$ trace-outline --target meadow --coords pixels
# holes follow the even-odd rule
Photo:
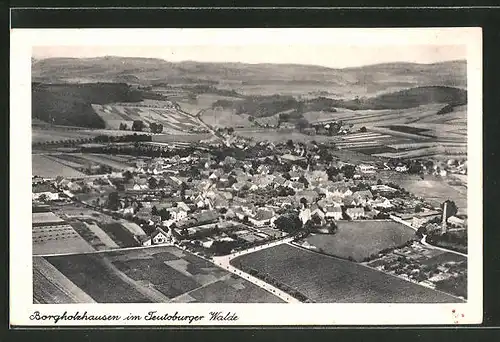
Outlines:
[[[85,174],[65,165],[64,165],[42,155],[32,154],[32,175],[35,176],[36,175],[41,177],[54,178],[58,176],[73,178],[81,177],[85,176]]]
[[[313,301],[319,303],[453,303],[461,301],[453,297],[416,284],[389,275],[352,262],[325,255],[290,245],[283,244],[278,246],[262,250],[233,259],[230,263],[236,267],[241,264],[259,271],[260,273],[267,274],[281,283],[299,291]]]
[[[404,244],[415,237],[415,231],[410,228],[398,223],[387,220],[363,220],[359,221],[341,221],[337,222],[338,230],[336,234],[317,234],[309,236],[304,240],[316,248],[319,252],[344,258],[351,258],[357,261],[361,261],[365,258],[377,253],[385,249],[400,246]]]
[[[467,188],[459,185],[451,185],[444,179],[434,176],[426,175],[423,180],[417,175],[404,174],[391,171],[380,171],[377,175],[382,181],[395,183],[417,196],[423,198],[434,206],[439,206],[445,201],[449,199],[454,201],[458,208],[459,212],[466,213],[467,209]]]

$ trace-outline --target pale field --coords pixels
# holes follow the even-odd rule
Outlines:
[[[32,143],[42,143],[46,142],[66,140],[85,139],[92,138],[98,134],[83,130],[68,130],[66,131],[58,129],[48,129],[32,128]]]
[[[32,155],[32,174],[42,177],[53,178],[60,176],[71,178],[76,178],[85,176],[86,175],[74,169],[57,162],[46,157],[42,155]]]
[[[423,198],[435,206],[439,206],[446,200],[453,200],[456,204],[460,212],[467,213],[467,188],[462,186],[450,185],[447,178],[443,178],[427,175],[425,176],[423,180],[417,175],[402,174],[394,171],[380,171],[376,176],[386,182],[391,182],[396,183],[415,195]]]
[[[95,251],[69,224],[64,226],[49,227],[33,227],[32,239],[33,241],[33,255],[55,254],[64,253],[82,253]]]
[[[239,114],[241,115],[234,114],[232,110],[222,109],[224,110],[212,109],[207,109],[202,112],[200,119],[207,124],[214,127],[252,127],[253,125],[248,119],[249,116],[246,114]]]
[[[41,223],[54,223],[61,222],[65,221],[52,212],[42,212],[38,213],[32,213],[32,224]]]
[[[106,247],[111,248],[118,248],[120,247],[96,224],[92,224],[86,223],[84,222],[88,229],[98,237],[100,241],[106,245]]]

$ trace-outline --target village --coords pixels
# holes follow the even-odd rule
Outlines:
[[[33,205],[56,203],[77,203],[138,224],[146,234],[136,237],[138,245],[146,246],[164,244],[181,245],[207,257],[226,254],[285,237],[311,233],[334,233],[338,221],[385,219],[401,220],[420,232],[445,234],[447,230],[464,231],[467,225],[466,215],[456,215],[456,210],[442,223],[442,208],[433,206],[394,183],[381,181],[377,176],[379,171],[440,173],[444,172],[466,172],[466,164],[455,162],[433,167],[421,162],[415,168],[415,162],[363,163],[346,163],[329,153],[333,148],[316,142],[300,143],[289,142],[278,144],[261,142],[251,147],[256,154],[264,157],[242,159],[229,155],[220,155],[221,143],[213,143],[188,155],[169,150],[170,157],[138,157],[134,165],[124,170],[103,169],[109,173],[73,179],[59,177],[49,180],[39,177],[33,177]],[[227,145],[237,150],[248,150],[249,146],[225,131]]]

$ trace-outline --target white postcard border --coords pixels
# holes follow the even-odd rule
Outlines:
[[[11,29],[10,138],[10,319],[11,325],[59,326],[74,325],[175,325],[180,323],[173,321],[101,321],[61,320],[56,324],[51,320],[32,320],[34,313],[39,310],[40,315],[85,312],[89,315],[145,315],[150,311],[157,310],[158,314],[199,315],[206,317],[188,325],[412,325],[456,324],[476,324],[482,321],[482,156],[482,33],[480,28],[422,28],[336,29],[91,29],[58,30],[50,29]],[[182,45],[226,45],[253,44],[262,45],[278,44],[354,44],[358,45],[431,44],[451,45],[465,44],[467,48],[468,116],[468,214],[469,218],[468,303],[452,304],[99,304],[33,304],[32,290],[31,199],[31,54],[32,46],[51,45],[66,45],[77,46],[106,44],[115,45],[152,45],[159,44]],[[235,313],[239,318],[234,321],[208,321],[209,313],[216,311]]]

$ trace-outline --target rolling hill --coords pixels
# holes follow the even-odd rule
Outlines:
[[[300,87],[307,91],[323,89],[339,92],[343,86],[360,87],[371,93],[423,86],[445,86],[466,88],[466,61],[454,61],[431,64],[397,63],[371,65],[353,68],[337,69],[311,65],[222,63],[205,63],[189,61],[175,63],[153,58],[135,58],[109,56],[92,58],[52,58],[32,61],[32,81],[51,83],[58,82],[126,82],[147,85],[162,83],[177,84],[182,83],[217,84],[221,87],[233,86],[240,90],[257,86],[274,85],[291,85]]]
[[[103,104],[113,102],[137,102],[143,99],[141,92],[131,89],[126,83],[111,83],[73,84],[40,84],[34,83],[32,86],[32,118],[59,125],[76,126],[94,128],[104,128],[105,124],[101,117],[95,113],[91,104]]]
[[[90,105],[102,105],[117,102],[138,102],[145,98],[162,93],[161,89],[176,87],[185,95],[210,93],[231,96],[235,99],[216,104],[240,114],[245,114],[255,117],[268,117],[286,111],[295,118],[301,118],[303,113],[313,111],[327,111],[335,115],[336,108],[355,110],[404,109],[435,103],[441,103],[452,107],[466,104],[466,61],[454,61],[431,64],[395,63],[372,65],[354,68],[336,69],[310,65],[221,63],[205,63],[188,61],[175,63],[153,58],[132,58],[107,56],[94,58],[64,58],[32,59],[33,99],[33,118],[61,125],[69,125],[103,129],[104,123]],[[142,87],[130,87],[130,85],[146,86],[149,91]]]

